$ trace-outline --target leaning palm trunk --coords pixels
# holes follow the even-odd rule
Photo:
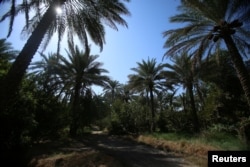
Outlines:
[[[223,38],[230,53],[231,59],[233,63],[235,69],[238,77],[240,81],[242,87],[244,91],[248,103],[249,109],[250,107],[250,77],[242,59],[241,55],[239,53],[238,49],[237,49],[235,44],[231,37],[232,36],[227,35],[223,37]]]
[[[232,36],[226,36],[225,35],[224,40],[228,49],[230,53],[231,59],[232,61],[238,77],[240,81],[242,87],[244,91],[245,95],[248,104],[249,110],[250,108],[250,78],[247,70],[240,54],[239,53],[238,49],[236,47],[234,42],[231,37]],[[250,138],[248,133],[247,132],[249,131],[244,131],[244,133],[242,134],[245,138],[245,141],[248,148],[250,148]],[[244,127],[245,128],[248,126]]]
[[[46,12],[38,25],[24,46],[22,50],[11,67],[9,71],[0,88],[1,94],[0,100],[1,108],[1,112],[2,111],[14,101],[15,97],[16,94],[24,76],[29,65],[41,42],[49,26],[53,21],[56,17],[55,10],[55,2],[50,5],[50,6]],[[61,0],[62,4],[67,0]]]

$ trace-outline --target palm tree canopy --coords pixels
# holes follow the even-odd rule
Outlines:
[[[166,70],[165,69],[164,74],[167,78],[168,82],[175,84],[182,84],[185,90],[187,83],[192,82],[194,82],[193,81],[192,63],[190,57],[186,54],[185,53],[174,57],[172,60],[173,64],[168,63],[164,64],[165,66],[168,70]]]
[[[12,46],[11,47],[11,43],[7,42],[6,39],[0,39],[0,77],[4,75],[6,75],[7,72],[10,67],[10,62],[15,59],[15,58],[18,53],[18,51],[14,50]]]
[[[75,83],[76,82],[80,82],[82,88],[85,88],[94,84],[102,86],[108,79],[108,77],[101,74],[109,72],[105,69],[101,68],[103,64],[95,60],[100,56],[96,55],[89,55],[90,51],[91,50],[87,51],[84,52],[79,50],[78,46],[73,47],[75,46],[73,44],[69,44],[69,51],[67,51],[67,54],[68,58],[66,58],[62,56],[60,58],[60,62],[57,66],[57,73],[63,82],[72,88]]]
[[[163,77],[161,73],[164,66],[161,64],[157,64],[156,59],[149,59],[147,60],[148,61],[142,60],[141,64],[140,62],[137,62],[138,67],[134,68],[131,68],[132,71],[136,72],[136,74],[132,74],[128,76],[129,78],[129,84],[132,88],[136,89],[140,92],[141,91],[150,89],[155,88],[158,83],[159,85],[159,81],[163,79]]]
[[[7,60],[9,61],[14,59],[18,53],[18,51],[14,50],[14,49],[11,45],[11,43],[7,42],[6,39],[0,39],[0,60]]]
[[[32,63],[29,69],[30,69],[30,72],[27,74],[36,78],[37,77],[38,77],[37,81],[42,83],[39,85],[43,85],[42,90],[45,91],[51,91],[55,93],[53,94],[58,94],[60,95],[64,89],[64,84],[60,79],[57,74],[58,71],[57,66],[60,62],[60,55],[59,55],[55,53],[50,53],[47,55],[40,53],[40,55],[42,58],[42,60]]]
[[[185,90],[188,84],[194,84],[199,82],[205,78],[208,78],[213,75],[213,69],[215,69],[216,64],[212,63],[214,62],[209,61],[209,59],[201,61],[201,63],[199,64],[194,65],[194,64],[190,56],[186,53],[182,53],[178,55],[174,57],[173,56],[172,62],[174,63],[167,63],[163,65],[167,68],[167,69],[163,71],[163,75],[166,77],[168,82],[177,85],[181,84]]]
[[[102,74],[109,72],[105,69],[101,68],[103,64],[95,60],[100,56],[96,55],[89,55],[90,49],[84,52],[80,50],[78,46],[73,46],[75,45],[69,42],[69,50],[66,49],[67,57],[62,56],[55,53],[53,54],[51,53],[47,56],[41,53],[43,60],[32,63],[31,70],[31,74],[41,75],[46,78],[45,84],[49,84],[52,87],[58,90],[53,90],[60,94],[63,92],[67,95],[72,94],[74,87],[77,81],[79,83],[82,90],[85,89],[94,84],[97,85],[104,86],[109,78]]]
[[[109,96],[111,96],[111,98],[114,98],[114,96],[121,93],[122,87],[122,85],[118,82],[120,81],[114,80],[110,80],[112,79],[108,80],[105,84],[103,88],[104,93]]]
[[[177,8],[180,13],[170,18],[170,21],[176,23],[184,23],[184,27],[166,31],[162,34],[166,39],[164,46],[166,48],[170,48],[165,54],[165,56],[172,56],[176,53],[189,50],[191,54],[198,56],[204,55],[209,55],[210,52],[214,52],[220,47],[226,47],[222,39],[223,35],[228,34],[232,36],[234,41],[237,45],[238,49],[242,55],[246,56],[250,48],[249,37],[250,39],[250,33],[249,29],[250,25],[250,1],[246,0],[218,0],[182,0],[182,4]]]
[[[53,53],[48,53],[48,55],[43,54],[45,53],[40,53],[40,55],[42,58],[42,60],[34,62],[35,63],[32,63],[30,68],[28,69],[30,69],[32,74],[36,74],[47,73],[49,75],[51,75],[55,73],[55,68],[57,64],[58,64],[60,59],[58,58],[61,57],[57,54]]]
[[[28,39],[26,43],[9,70],[1,86],[1,93],[4,98],[0,98],[0,103],[4,104],[0,106],[5,106],[15,95],[18,90],[22,80],[31,61],[42,42],[44,48],[47,46],[53,34],[57,33],[58,35],[57,53],[59,56],[60,48],[60,44],[64,34],[67,32],[68,41],[72,42],[74,41],[73,37],[77,36],[84,46],[87,51],[88,47],[88,38],[91,38],[95,44],[99,45],[101,50],[105,41],[104,34],[105,36],[104,24],[107,24],[113,28],[117,28],[117,24],[128,26],[126,22],[121,16],[130,14],[125,5],[119,0],[65,0],[25,0],[21,1],[11,0],[1,0],[0,5],[4,2],[9,2],[11,5],[11,9],[0,18],[0,22],[5,20],[6,18],[10,18],[9,35],[11,32],[15,16],[21,13],[25,13],[26,23],[24,29],[30,37]],[[56,13],[56,8],[60,8],[63,12],[60,14]],[[29,14],[32,14],[33,18],[29,19]]]
[[[11,34],[15,16],[21,13],[25,13],[26,24],[23,30],[23,34],[28,36],[32,33],[39,23],[42,17],[49,7],[53,5],[63,11],[59,14],[55,12],[56,18],[49,27],[43,40],[43,44],[42,48],[45,49],[49,43],[50,40],[53,34],[56,32],[58,36],[58,51],[60,48],[60,43],[66,31],[68,39],[72,41],[74,36],[78,36],[77,37],[87,49],[88,43],[88,36],[96,44],[101,47],[99,48],[102,50],[105,43],[105,31],[103,23],[116,30],[118,30],[117,24],[124,26],[128,26],[125,20],[120,15],[130,15],[130,13],[124,4],[118,0],[85,0],[81,1],[77,0],[73,1],[69,0],[54,1],[48,0],[24,0],[21,4],[17,4],[15,0],[13,0],[11,4],[11,9],[0,18],[0,22],[5,20],[6,18],[10,18],[10,22],[9,31],[7,37]],[[8,2],[11,0],[7,0],[3,1],[0,1],[0,5],[4,2]],[[30,14],[35,15],[30,19]],[[34,8],[35,14],[31,12]],[[130,0],[124,0],[128,2]]]

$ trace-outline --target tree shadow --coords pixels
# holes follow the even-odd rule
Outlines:
[[[176,167],[193,166],[182,157],[181,156],[176,154],[163,151],[134,141],[126,140],[120,138],[104,135],[98,134],[94,134],[96,135],[90,135],[83,139],[78,139],[80,140],[87,145],[88,145],[98,150],[110,155],[114,157],[120,161],[125,165],[123,166],[136,167],[167,167],[165,166]]]

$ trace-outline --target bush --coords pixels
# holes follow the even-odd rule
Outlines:
[[[190,116],[183,112],[170,112],[166,111],[165,113],[161,113],[161,114],[158,120],[158,126],[161,132],[192,132],[193,127],[192,124]]]
[[[147,125],[147,121],[148,119],[144,116],[147,115],[148,109],[147,107],[139,105],[135,102],[126,103],[118,99],[116,100],[115,100],[111,108],[112,112],[111,117],[112,122],[111,125],[110,130],[112,133],[121,134],[132,134],[130,133],[136,134],[147,129],[149,129]]]
[[[226,126],[221,124],[217,124],[212,126],[207,130],[203,131],[200,136],[202,141],[204,141],[204,142],[220,148],[227,150],[244,150],[246,149],[246,145],[239,139],[237,133],[232,133],[232,130],[235,128],[231,126]]]

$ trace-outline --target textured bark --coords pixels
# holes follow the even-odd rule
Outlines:
[[[192,116],[194,129],[195,132],[199,132],[200,130],[199,122],[197,114],[197,110],[196,110],[194,98],[193,91],[193,84],[188,84],[187,87],[190,99],[191,107]]]
[[[155,131],[155,116],[154,101],[153,92],[152,88],[150,88],[150,92],[148,93],[150,93],[150,97],[151,109],[151,113],[152,115],[151,114],[152,117],[150,131],[153,132]]]
[[[42,41],[45,34],[48,29],[50,24],[56,19],[56,13],[55,8],[57,5],[61,5],[65,3],[67,1],[65,0],[60,0],[56,1],[53,1],[48,9],[45,13],[37,26],[27,41],[22,50],[17,57],[15,61],[8,72],[6,76],[2,82],[0,88],[0,111],[4,111],[7,107],[7,106],[11,105],[14,100],[15,102],[15,97],[18,92],[20,86],[23,78],[29,65],[30,65],[31,61],[37,50]]]
[[[20,86],[23,78],[30,63],[40,44],[49,26],[56,17],[55,11],[54,9],[54,5],[51,5],[46,12],[38,25],[27,41],[22,50],[11,67],[1,86],[1,95],[0,99],[1,103],[1,111],[3,111],[7,106],[11,105],[11,101],[14,101],[16,93],[17,93]]]
[[[79,101],[80,95],[81,83],[79,79],[78,80],[77,78],[76,83],[74,90],[74,95],[72,103],[71,112],[71,119],[70,130],[70,134],[73,138],[74,137],[77,135],[77,131],[79,127],[79,116],[80,118],[79,110],[79,106],[80,102]]]
[[[238,77],[240,81],[242,87],[244,91],[248,103],[249,109],[250,107],[250,77],[249,75],[246,67],[238,50],[236,47],[236,46],[230,35],[226,35],[223,37],[230,54],[232,62],[236,71]]]

